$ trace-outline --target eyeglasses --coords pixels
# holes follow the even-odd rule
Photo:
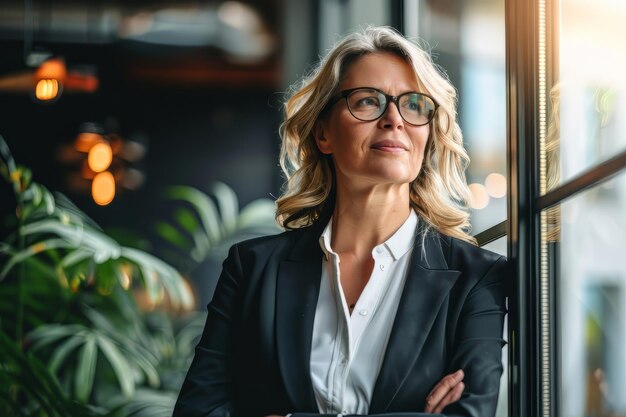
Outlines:
[[[369,87],[360,87],[342,91],[327,104],[328,109],[343,97],[346,101],[350,113],[357,119],[363,121],[373,121],[379,119],[386,111],[390,102],[395,103],[403,120],[409,124],[415,126],[420,126],[428,124],[434,117],[436,111],[439,106],[433,98],[423,93],[409,92],[396,96],[388,95],[378,89]]]

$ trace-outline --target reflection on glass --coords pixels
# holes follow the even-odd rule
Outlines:
[[[471,222],[474,234],[483,231],[506,219],[506,103],[504,0],[486,0],[465,2],[456,0],[422,1],[417,2],[407,1],[404,5],[414,3],[417,11],[416,25],[413,16],[406,16],[408,29],[430,46],[435,60],[446,72],[458,90],[460,123],[471,162],[467,172],[468,184],[472,184]]]
[[[545,213],[543,217],[547,232],[547,259],[543,259],[555,284],[558,350],[556,355],[560,393],[560,415],[570,417],[626,417],[626,398],[623,394],[626,381],[626,259],[624,253],[626,241],[626,171],[619,176],[578,195],[560,205],[560,217]]]
[[[579,0],[562,0],[560,4],[560,30],[554,42],[559,45],[558,63],[552,64],[559,69],[551,93],[558,97],[552,108],[552,119],[560,122],[560,136],[561,140],[559,181],[566,181],[599,163],[626,149],[626,54],[626,9],[624,1],[610,0],[583,1]]]

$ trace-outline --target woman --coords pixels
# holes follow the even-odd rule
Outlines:
[[[469,196],[464,174],[467,159],[456,117],[455,89],[436,69],[427,53],[389,28],[368,28],[339,42],[286,101],[286,119],[281,129],[282,143],[281,161],[288,180],[285,194],[277,201],[277,220],[290,231],[233,245],[209,308],[206,326],[173,414],[182,416],[353,415],[417,416],[442,412],[450,416],[494,416],[501,371],[502,330],[505,308],[503,285],[505,259],[476,247],[468,233],[468,215],[463,204]]]

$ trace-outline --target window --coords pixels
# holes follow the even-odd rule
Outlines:
[[[623,253],[626,224],[626,127],[626,90],[623,75],[626,66],[625,27],[626,9],[621,2],[609,0],[590,2],[575,0],[518,0],[507,3],[507,25],[509,134],[510,198],[509,251],[517,273],[510,308],[510,337],[515,341],[511,350],[511,416],[626,416],[626,407],[623,392],[626,355],[623,348],[626,325],[625,295],[626,269]]]

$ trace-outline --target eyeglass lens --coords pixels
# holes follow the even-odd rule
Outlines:
[[[370,121],[378,119],[385,111],[387,107],[387,98],[382,92],[372,89],[359,89],[350,93],[347,98],[349,109],[355,118],[365,121]],[[434,101],[430,97],[417,93],[411,92],[400,95],[397,102],[399,111],[404,120],[409,123],[415,125],[423,125],[429,123],[434,115],[435,107]]]

